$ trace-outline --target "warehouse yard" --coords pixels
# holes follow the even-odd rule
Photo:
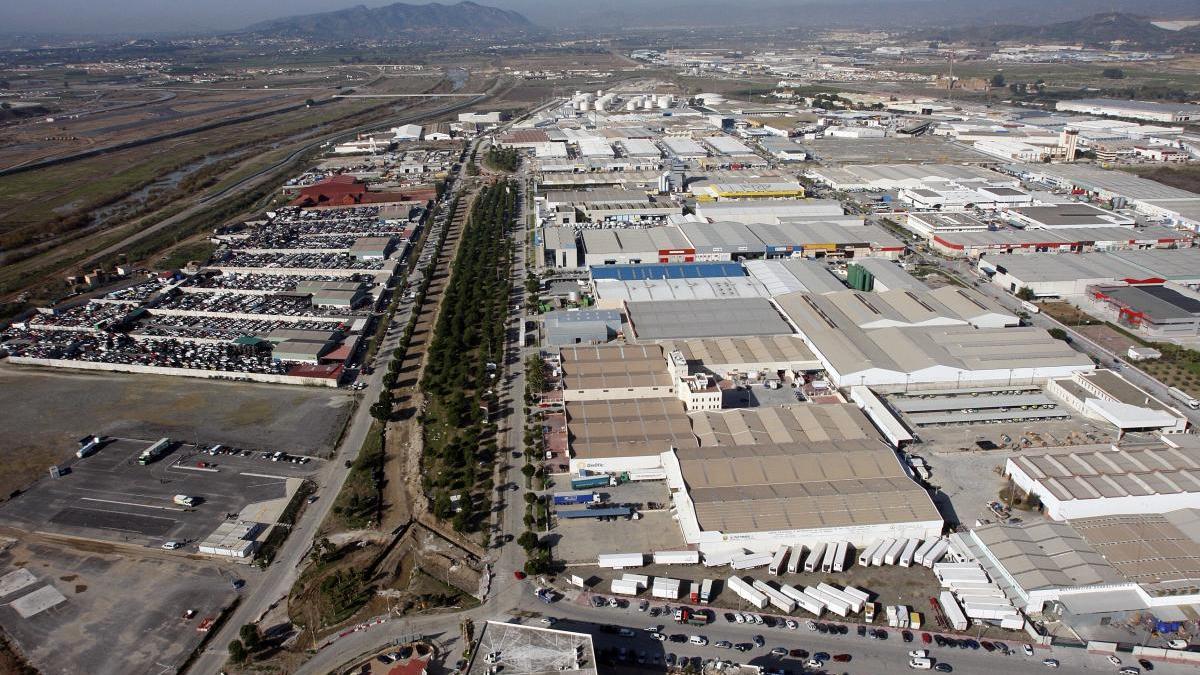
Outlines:
[[[343,390],[135,375],[98,374],[0,365],[0,408],[3,412],[5,442],[0,445],[0,459],[7,469],[0,478],[0,496],[5,498],[46,473],[48,466],[70,458],[78,446],[76,441],[87,434],[149,439],[171,437],[182,440],[309,455],[326,455],[333,447],[350,413],[355,396]]]

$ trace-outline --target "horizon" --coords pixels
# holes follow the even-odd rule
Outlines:
[[[278,4],[264,0],[216,0],[164,3],[157,0],[116,0],[112,5],[101,5],[85,0],[51,0],[36,3],[25,0],[10,0],[0,11],[0,35],[63,36],[89,38],[197,35],[237,31],[260,22],[294,16],[332,12],[358,6],[373,8],[396,4],[393,0],[352,0],[331,4],[325,0],[293,0],[282,11]],[[636,0],[564,0],[551,4],[530,0],[482,0],[479,4],[520,13],[535,24],[549,28],[568,28],[576,19],[581,23],[593,23],[596,17],[606,16],[633,20],[647,12],[647,3]],[[1158,7],[1171,15],[1157,18],[1187,18],[1170,9],[1189,6],[1178,0],[1160,0],[1156,3],[1117,1],[1076,0],[1057,6],[1058,11],[1077,17],[1108,11],[1141,13]],[[788,5],[834,4],[839,0],[750,0],[751,7],[776,9]],[[659,11],[691,4],[708,5],[708,1],[693,2],[668,0],[652,3]],[[897,4],[922,0],[873,0],[880,3]],[[1029,23],[1051,23],[1061,18],[1046,15],[1043,20]],[[973,0],[948,0],[973,7]],[[458,2],[443,0],[440,4],[453,5]],[[414,5],[432,4],[427,2],[405,2]],[[1200,9],[1193,16],[1200,18]]]

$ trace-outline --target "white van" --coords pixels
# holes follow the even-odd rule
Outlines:
[[[933,662],[930,658],[918,657],[912,657],[909,662],[908,665],[910,669],[927,670],[931,670],[933,667]]]
[[[694,635],[689,638],[689,643],[693,645],[704,646],[708,644],[708,640],[704,636]]]

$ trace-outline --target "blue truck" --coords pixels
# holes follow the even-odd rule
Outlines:
[[[553,504],[558,505],[568,505],[594,503],[600,501],[600,497],[596,492],[588,490],[577,490],[566,492],[557,492],[553,494]]]

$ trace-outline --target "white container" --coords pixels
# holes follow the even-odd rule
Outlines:
[[[824,610],[825,606],[824,602],[806,594],[802,591],[790,585],[782,585],[780,590],[786,595],[794,600],[799,608],[803,609],[816,617],[820,617]]]
[[[806,587],[804,590],[805,593],[824,603],[827,609],[840,616],[845,617],[850,613],[850,608],[849,604],[842,600],[813,587]]]
[[[751,587],[765,595],[770,603],[784,613],[787,614],[794,612],[796,604],[792,598],[773,588],[761,580],[754,580]]]
[[[893,542],[893,543],[883,557],[883,563],[887,565],[895,565],[904,549],[906,540],[901,539]]]
[[[939,596],[939,603],[942,607],[945,615],[952,628],[959,631],[965,630],[968,626],[968,622],[966,617],[958,603],[949,591],[943,591]]]
[[[858,560],[858,564],[864,567],[868,567],[872,565],[872,559],[880,547],[884,543],[881,541],[877,541],[859,553]]]
[[[811,573],[818,569],[824,556],[824,552],[826,548],[826,544],[820,543],[814,546],[805,560],[803,569],[807,573]]]
[[[774,555],[769,565],[768,571],[772,575],[779,575],[785,568],[785,564],[788,556],[789,546],[780,546]]]
[[[894,539],[889,538],[884,540],[879,544],[879,548],[875,551],[872,557],[871,564],[873,566],[882,566],[884,558],[886,554],[895,543]]]
[[[921,564],[928,568],[932,568],[934,564],[938,563],[946,554],[949,549],[949,542],[945,539],[941,539],[925,556]]]
[[[774,555],[767,553],[761,554],[750,554],[738,556],[734,556],[730,564],[732,569],[739,570],[750,569],[769,565],[773,561]]]
[[[656,598],[670,599],[674,600],[679,598],[680,584],[680,580],[662,577],[655,578],[651,587],[651,595]]]
[[[915,553],[912,562],[915,565],[923,565],[925,555],[934,548],[939,540],[935,539],[924,541]]]
[[[699,551],[660,551],[653,554],[653,560],[655,564],[699,564]]]
[[[852,612],[857,613],[862,611],[863,601],[856,597],[852,596],[833,586],[825,583],[821,583],[816,586],[818,590],[847,604]]]
[[[726,586],[745,601],[758,609],[764,609],[768,603],[768,597],[754,588],[739,577],[733,576],[726,581]]]
[[[624,573],[621,578],[627,581],[632,581],[638,584],[640,588],[644,589],[650,584],[650,577],[643,575]]]
[[[623,579],[613,579],[611,583],[611,593],[623,595],[637,595],[640,589],[638,584],[634,581]]]
[[[788,558],[786,571],[790,574],[795,574],[800,568],[804,553],[804,546],[797,544],[792,546]]]
[[[850,549],[849,543],[844,541],[838,543],[833,559],[832,572],[837,573],[843,572],[846,568],[848,556]]]
[[[613,569],[621,569],[633,567],[642,567],[645,563],[645,556],[641,553],[619,553],[615,554],[600,554],[598,557],[598,566],[602,568]]]
[[[921,542],[917,539],[908,539],[904,549],[901,554],[898,563],[902,567],[910,567],[917,549]]]

